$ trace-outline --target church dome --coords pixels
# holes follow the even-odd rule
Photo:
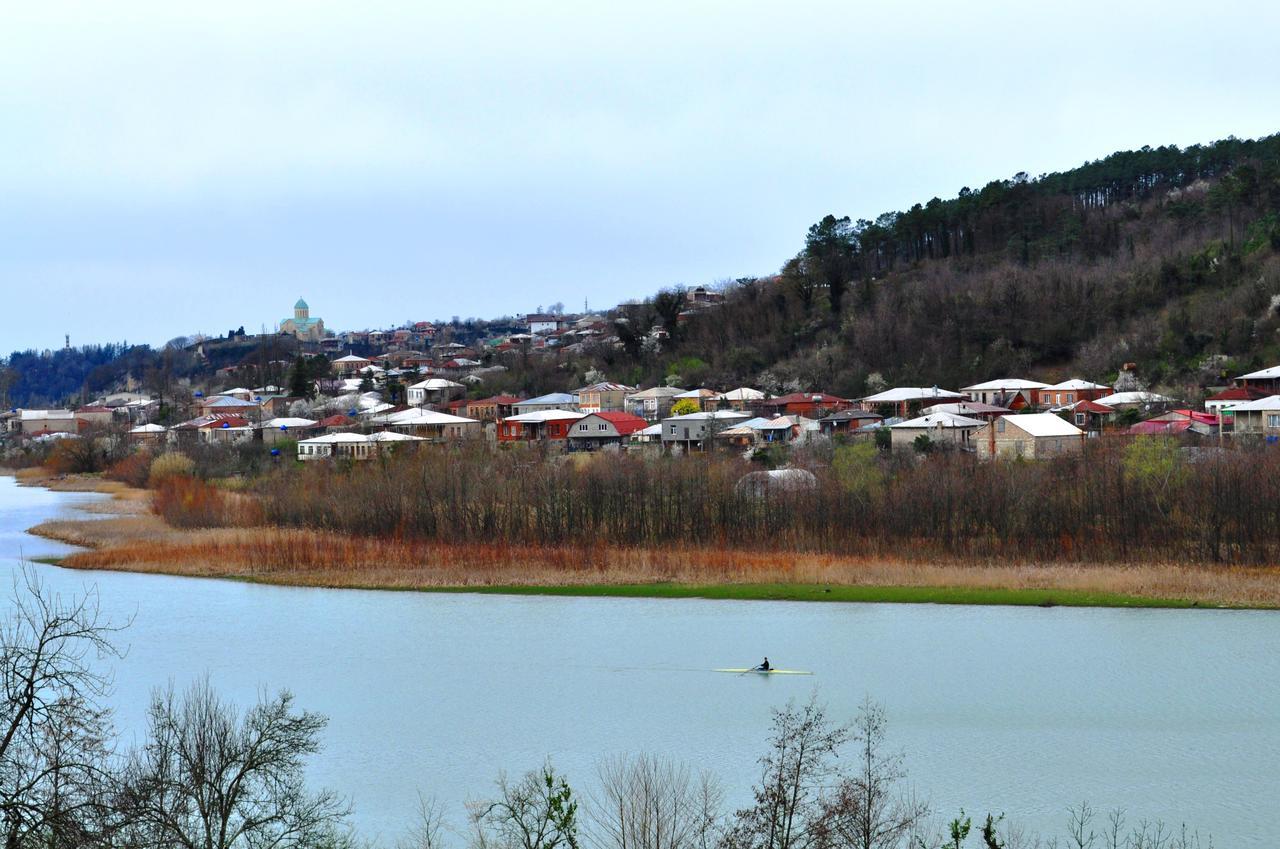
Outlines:
[[[294,310],[302,310],[309,309],[307,302],[300,297],[294,306]]]

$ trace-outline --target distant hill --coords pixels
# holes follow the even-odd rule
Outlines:
[[[695,310],[682,289],[664,290],[642,303],[620,306],[608,315],[621,344],[586,345],[576,353],[507,358],[510,371],[475,391],[547,392],[579,386],[591,370],[630,384],[755,385],[777,392],[806,388],[856,396],[886,384],[958,386],[994,377],[1025,375],[1047,379],[1074,376],[1110,383],[1127,363],[1144,383],[1190,399],[1237,372],[1280,361],[1280,134],[1254,140],[1229,139],[1182,149],[1171,146],[1120,152],[1064,172],[1030,177],[1024,173],[871,218],[825,216],[797,240],[800,249],[774,276],[719,285],[724,301]],[[106,345],[43,354],[16,352],[0,370],[0,398],[15,406],[58,402],[118,385],[127,376],[162,387],[179,377],[208,382],[218,366],[277,358],[252,339],[230,336],[194,357],[188,349]],[[479,337],[486,328],[479,323],[457,331]]]
[[[656,356],[632,337],[623,352],[602,357],[617,379],[653,381],[674,373],[687,385],[774,384],[858,395],[881,384],[961,386],[987,378],[1026,374],[1111,381],[1125,363],[1136,364],[1139,380],[1192,393],[1240,370],[1280,362],[1280,134],[1252,141],[1233,139],[1185,148],[1163,147],[1117,153],[1066,172],[1030,177],[1022,174],[871,219],[825,218],[808,229],[800,252],[773,277],[727,284],[723,305],[678,318],[678,293],[666,293],[627,311],[631,331],[662,322],[673,334]]]

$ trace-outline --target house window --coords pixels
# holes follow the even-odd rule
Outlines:
[[[581,431],[587,431],[588,429],[588,425],[584,424],[579,424],[577,428]]]
[[[1269,414],[1267,416],[1267,428],[1280,428],[1280,414]]]
[[[603,431],[607,430],[607,424],[597,424],[597,428],[599,431]]]
[[[1069,404],[1073,403],[1073,393],[1066,393],[1066,403]]]
[[[668,426],[670,427],[670,435],[675,436],[677,432],[677,426],[673,424],[673,425]]]
[[[1086,423],[1086,415],[1083,413],[1075,413],[1075,424],[1078,426],[1084,426]]]
[[[1004,433],[1006,424],[1005,420],[1002,418],[997,420],[996,425],[996,429],[998,433]]]

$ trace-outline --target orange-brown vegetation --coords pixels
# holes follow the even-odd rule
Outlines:
[[[1064,590],[1247,606],[1280,606],[1280,568],[1187,566],[1171,563],[1113,564],[911,562],[901,559],[847,555],[749,551],[714,548],[640,548],[564,545],[534,547],[389,540],[340,534],[265,527],[174,530],[154,515],[127,518],[52,522],[37,527],[34,532],[92,548],[65,558],[64,565],[75,568],[121,570],[197,576],[243,578],[287,585],[408,589],[471,586],[678,583],[704,585],[744,583],[804,583],[845,585]]]

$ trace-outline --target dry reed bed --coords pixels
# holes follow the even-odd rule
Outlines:
[[[479,545],[355,537],[329,532],[268,527],[174,530],[153,514],[95,520],[47,522],[31,530],[38,534],[92,549],[71,555],[62,562],[72,568],[149,572],[192,576],[245,578],[288,585],[403,589],[440,587],[522,585],[547,586],[668,582],[688,584],[787,583],[890,587],[902,586],[977,589],[1050,589],[1184,600],[1217,605],[1280,606],[1280,569],[1269,567],[1213,567],[1167,563],[1103,564],[910,562],[902,559],[840,555],[710,549]]]

